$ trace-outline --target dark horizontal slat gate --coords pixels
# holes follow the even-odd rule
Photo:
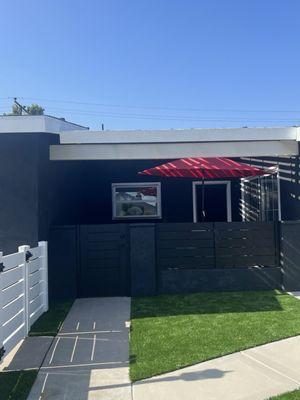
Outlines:
[[[81,225],[79,237],[80,243],[80,259],[78,283],[79,294],[81,297],[102,296],[125,296],[130,294],[130,275],[129,252],[129,245],[128,224],[109,224],[104,225]]]

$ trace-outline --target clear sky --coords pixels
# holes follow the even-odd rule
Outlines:
[[[36,102],[44,106],[47,113],[98,129],[104,123],[106,129],[164,128],[292,125],[300,123],[300,0],[83,0],[2,0],[0,11],[0,113],[9,111],[10,97],[17,96],[24,105]]]

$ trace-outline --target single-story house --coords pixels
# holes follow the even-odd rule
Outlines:
[[[91,131],[85,127],[49,116],[0,116],[0,250],[7,253],[16,251],[17,246],[24,244],[34,245],[41,240],[49,240],[49,271],[50,293],[51,298],[66,297],[119,295],[140,295],[208,290],[236,290],[282,288],[289,290],[300,289],[300,260],[299,249],[300,217],[299,153],[300,127],[291,127],[117,131]],[[273,168],[273,172],[262,177],[221,179],[204,181],[195,178],[181,179],[140,175],[139,172],[166,162],[183,157],[227,157],[254,166]],[[205,190],[206,221],[199,218],[204,184]]]

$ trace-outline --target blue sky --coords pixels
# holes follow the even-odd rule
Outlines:
[[[37,102],[44,106],[47,113],[98,129],[104,123],[106,129],[164,128],[287,125],[300,124],[300,31],[299,26],[300,0],[136,0],[54,0],[50,1],[22,0],[2,0],[0,18],[0,113],[9,111],[10,97],[17,96],[23,104]]]

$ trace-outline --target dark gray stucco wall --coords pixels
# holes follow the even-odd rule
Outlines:
[[[53,227],[50,229],[48,250],[49,260],[49,296],[50,300],[71,299],[78,297],[77,283],[78,261],[78,227],[70,225],[66,226]]]
[[[88,161],[78,162],[84,175],[84,179],[80,190],[83,194],[82,201],[84,205],[84,212],[79,215],[76,223],[83,224],[91,224],[114,223],[112,219],[112,208],[111,183],[134,182],[161,182],[162,188],[162,222],[193,222],[193,206],[192,185],[193,179],[164,178],[160,177],[138,175],[138,172],[165,162],[169,160],[139,160],[137,161]],[[240,189],[239,179],[232,179],[232,204],[233,220],[238,221],[241,219],[239,213]],[[161,220],[154,220],[150,222],[158,222]],[[136,222],[132,220],[129,222]]]
[[[27,134],[0,134],[0,158],[1,162],[0,173],[0,250],[6,254],[16,252],[18,246],[25,244],[35,246],[39,240],[48,240],[49,234],[49,229],[52,224],[72,224],[80,218],[82,193],[82,164],[74,162],[52,162],[49,158],[49,147],[51,143],[59,143],[58,135],[41,133]]]
[[[38,141],[39,135],[33,134],[0,134],[0,158],[1,162],[0,173],[0,249],[5,253],[17,252],[17,246],[24,244],[35,245],[38,240],[38,164],[39,160],[38,153]]]
[[[56,225],[73,224],[77,222],[83,209],[82,201],[83,193],[83,176],[82,163],[69,161],[50,161],[49,156],[49,146],[58,140],[57,135],[42,135],[39,140],[38,195],[39,233],[39,240],[46,240],[49,236],[49,229],[51,225]]]

